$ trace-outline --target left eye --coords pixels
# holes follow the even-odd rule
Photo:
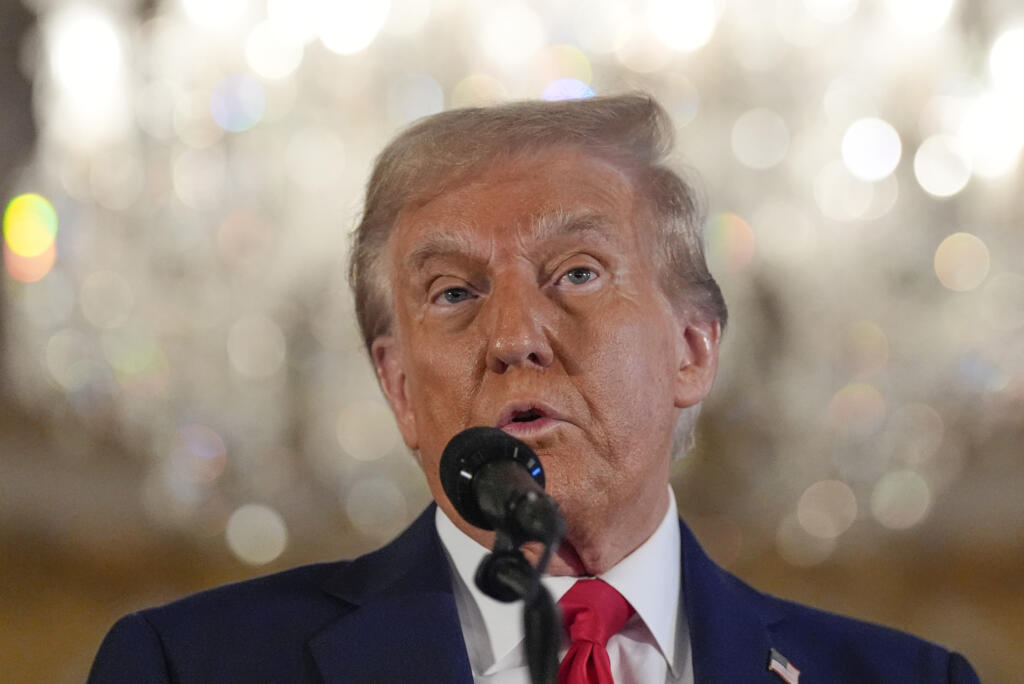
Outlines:
[[[590,269],[585,267],[576,267],[566,272],[562,277],[565,280],[574,285],[582,285],[596,278],[596,273]]]

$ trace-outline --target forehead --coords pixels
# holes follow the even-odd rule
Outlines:
[[[493,162],[471,178],[451,185],[426,201],[405,207],[398,215],[390,243],[393,258],[399,267],[413,267],[438,252],[472,252],[473,243],[486,239],[491,245],[534,243],[560,239],[599,238],[616,242],[633,241],[637,199],[632,180],[626,172],[611,163],[576,148],[557,148],[545,152]]]

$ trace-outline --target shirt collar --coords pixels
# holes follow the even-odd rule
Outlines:
[[[650,631],[673,673],[678,671],[675,663],[677,622],[680,605],[681,542],[675,499],[670,487],[668,508],[659,526],[647,540],[612,568],[599,576],[627,599]],[[480,614],[491,651],[491,665],[500,661],[523,641],[522,609],[519,603],[502,603],[484,594],[476,585],[474,579],[476,569],[489,550],[465,535],[438,506],[435,520],[438,534],[458,575],[457,581],[468,591]],[[580,578],[545,576],[542,580],[556,601]]]
[[[675,661],[677,620],[680,607],[681,567],[681,544],[677,510],[674,495],[670,488],[668,510],[654,533],[639,547],[606,572],[599,576],[628,600],[654,637],[671,670],[676,673]]]

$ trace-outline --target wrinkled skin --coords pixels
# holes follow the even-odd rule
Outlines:
[[[661,289],[653,255],[654,236],[642,220],[643,206],[626,172],[568,145],[493,166],[425,203],[406,207],[399,216],[386,253],[395,314],[393,334],[377,338],[371,347],[377,373],[407,446],[416,450],[434,498],[464,532],[489,548],[494,535],[469,525],[455,513],[440,484],[437,464],[449,439],[468,426],[505,424],[514,411],[540,405],[544,419],[504,426],[535,449],[545,467],[548,491],[558,502],[568,522],[568,534],[549,571],[555,574],[596,574],[608,569],[647,539],[666,513],[673,428],[680,409],[699,403],[710,389],[716,369],[719,327],[672,305]]]

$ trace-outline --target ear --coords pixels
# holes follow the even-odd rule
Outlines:
[[[418,435],[415,423],[415,417],[408,392],[408,385],[400,347],[394,336],[384,335],[374,339],[371,346],[371,353],[379,384],[395,416],[399,430],[407,447],[412,450],[418,449]]]
[[[697,404],[704,399],[711,390],[717,370],[719,344],[721,335],[721,327],[718,321],[697,320],[679,321],[680,361],[676,380],[675,403],[676,408],[686,408]]]

